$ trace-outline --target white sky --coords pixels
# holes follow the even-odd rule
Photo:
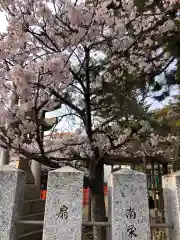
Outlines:
[[[7,23],[5,15],[3,12],[0,12],[0,32],[5,32],[7,27]]]

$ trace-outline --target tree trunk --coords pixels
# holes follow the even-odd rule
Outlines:
[[[92,221],[99,222],[103,222],[107,221],[106,214],[105,202],[104,195],[104,166],[102,162],[99,162],[95,169],[94,170],[94,176],[93,183],[91,187],[92,200],[91,201],[91,207]],[[93,226],[93,232],[94,240],[106,240],[106,227]]]

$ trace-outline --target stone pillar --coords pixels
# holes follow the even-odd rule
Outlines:
[[[35,183],[35,185],[39,188],[40,188],[41,176],[41,164],[38,162],[34,160],[32,160],[31,165],[31,170],[34,177]]]
[[[25,172],[22,171],[14,168],[7,165],[3,165],[5,166],[0,167],[0,239],[5,240],[16,240],[16,228],[15,224],[19,217],[20,211],[22,206],[24,189],[25,183]]]
[[[26,172],[26,184],[34,184],[35,182],[35,180],[31,170],[30,164],[30,160],[28,159],[26,159],[22,157],[20,157],[20,159],[16,161],[16,168],[20,169],[21,170]]]
[[[0,158],[0,166],[8,165],[9,163],[9,151],[4,149],[1,149]]]
[[[48,178],[47,195],[45,211],[44,222],[43,236],[43,240],[51,240],[49,239],[63,240],[67,239],[72,240],[81,240],[82,226],[82,220],[83,186],[83,173],[74,169],[70,167],[65,167],[49,172]]]
[[[147,182],[145,174],[129,169],[124,168],[119,171],[114,173],[110,175],[108,183],[109,193],[109,220],[110,224],[109,235],[109,239],[114,240],[136,240],[134,239],[143,240],[151,240],[150,233],[149,210],[148,203]]]
[[[16,161],[16,168],[20,169],[26,172],[26,183],[24,195],[24,200],[40,199],[40,187],[37,187],[35,184],[35,180],[31,170],[30,161],[31,160],[26,159],[22,157],[21,157],[19,161]]]
[[[165,213],[166,223],[167,223],[173,226],[173,228],[169,228],[167,229],[168,237],[169,240],[179,240],[180,238],[180,171],[178,171],[178,172],[166,175],[162,177],[162,183],[164,198],[164,203]]]

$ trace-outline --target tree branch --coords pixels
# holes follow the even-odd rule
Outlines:
[[[84,112],[80,109],[77,107],[72,103],[66,99],[61,96],[55,89],[53,89],[50,87],[45,86],[41,84],[37,83],[36,85],[38,85],[43,89],[47,89],[47,87],[52,94],[53,95],[58,99],[64,104],[66,105],[73,110],[83,119],[84,119]]]

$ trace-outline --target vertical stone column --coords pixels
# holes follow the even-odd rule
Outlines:
[[[180,171],[178,171],[178,172],[166,175],[162,177],[162,183],[164,198],[164,203],[165,213],[166,223],[173,226],[173,228],[168,228],[167,231],[169,239],[170,240],[179,240],[180,238]]]
[[[150,240],[150,230],[149,213],[148,200],[147,185],[146,174],[142,173],[129,169],[125,168],[121,170],[110,175],[108,183],[109,191],[109,220],[110,224],[109,235],[109,239],[114,240]]]
[[[9,164],[9,151],[2,148],[1,150],[0,157],[0,166],[6,165]]]
[[[70,167],[65,167],[49,172],[48,178],[47,195],[45,211],[44,223],[43,236],[43,240],[51,240],[49,239],[63,240],[67,239],[72,240],[81,240],[82,224],[82,215],[83,193],[83,173],[74,169]]]
[[[24,200],[40,199],[40,187],[37,187],[35,183],[35,179],[31,170],[30,160],[22,157],[20,157],[19,161],[16,161],[16,168],[20,169],[26,172],[26,183],[24,195]]]
[[[0,167],[0,239],[5,240],[16,240],[16,228],[15,224],[19,217],[20,211],[22,206],[24,189],[25,183],[25,172],[22,171],[14,168],[7,165],[3,165],[5,166]]]
[[[34,177],[35,183],[35,185],[39,188],[40,188],[41,176],[41,164],[38,162],[34,160],[32,160],[31,165],[31,170]]]
[[[19,160],[16,160],[16,168],[17,168],[25,172],[26,172],[26,184],[34,184],[35,182],[35,180],[30,167],[30,160],[22,157],[21,156]]]

